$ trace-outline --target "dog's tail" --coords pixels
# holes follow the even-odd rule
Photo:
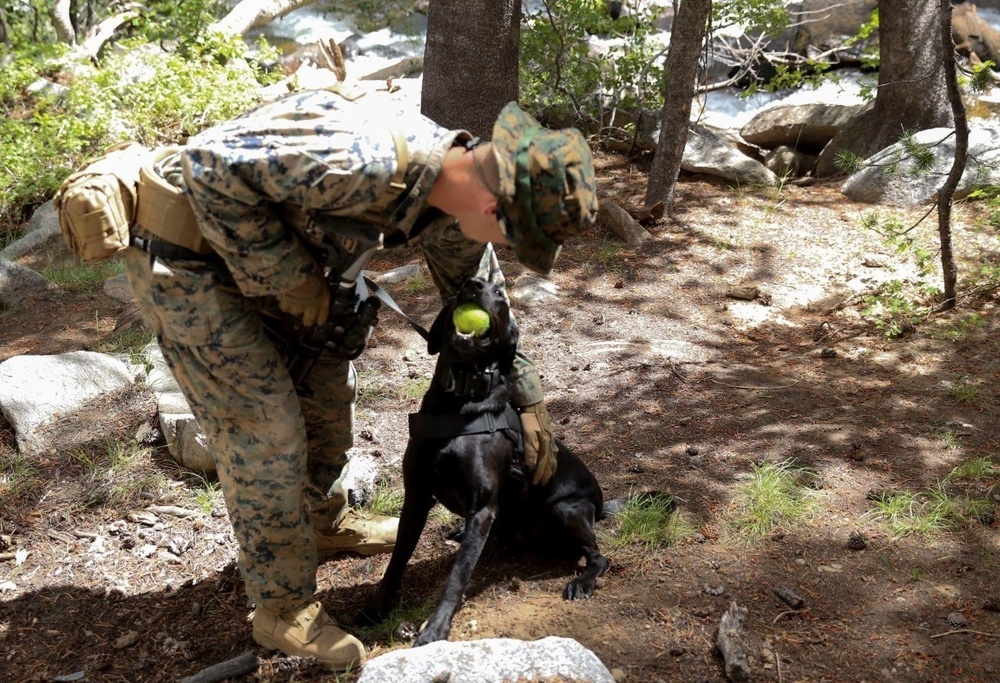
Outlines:
[[[662,508],[664,512],[671,513],[677,509],[677,498],[671,494],[661,491],[641,491],[631,493],[627,496],[604,501],[599,519],[619,514],[627,507],[638,507],[649,508],[653,507]]]

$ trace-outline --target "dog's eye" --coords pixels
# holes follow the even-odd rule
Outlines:
[[[502,296],[502,293],[500,289],[501,288],[495,287],[493,291],[493,294],[496,296]]]

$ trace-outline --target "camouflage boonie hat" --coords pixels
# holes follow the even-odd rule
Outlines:
[[[516,102],[510,102],[502,110],[493,128],[492,143],[499,170],[498,217],[508,240],[522,264],[546,276],[550,272],[564,240],[580,233],[594,224],[597,211],[596,186],[591,152],[581,133],[575,129],[550,130],[541,126],[538,121],[520,109]]]

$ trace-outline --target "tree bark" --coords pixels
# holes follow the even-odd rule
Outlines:
[[[674,193],[689,129],[689,120],[696,82],[698,62],[702,43],[707,30],[712,8],[711,0],[681,0],[674,22],[668,51],[664,81],[665,99],[659,138],[653,162],[649,174],[645,202],[648,207],[662,201],[666,206],[668,214],[673,212]]]
[[[491,138],[493,125],[500,110],[508,102],[518,98],[518,68],[521,4],[519,0],[500,0],[472,3],[461,0],[436,0],[429,5],[421,106],[422,113],[447,128],[462,128],[484,138]]]
[[[866,158],[898,141],[904,132],[954,125],[945,82],[943,46],[938,37],[942,10],[939,0],[879,0],[879,72],[877,93],[873,108],[855,119],[837,134],[820,156],[816,172],[820,177],[838,173],[834,160],[836,152],[847,150],[862,158]]]
[[[212,25],[211,30],[218,31],[228,35],[241,35],[251,28],[267,24],[277,18],[281,17],[298,8],[314,3],[316,0],[243,0],[222,19]]]
[[[952,245],[951,210],[955,190],[965,170],[967,159],[969,131],[965,108],[958,88],[954,56],[954,48],[951,22],[952,8],[949,0],[939,0],[941,8],[940,21],[940,41],[942,46],[944,71],[947,94],[955,124],[955,156],[953,165],[938,195],[938,228],[940,241],[944,291],[941,309],[949,309],[955,306],[957,293],[957,272]]]

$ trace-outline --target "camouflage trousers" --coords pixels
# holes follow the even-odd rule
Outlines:
[[[263,301],[242,297],[224,267],[185,261],[164,262],[132,247],[126,257],[129,280],[147,326],[155,334],[163,354],[202,429],[215,460],[231,523],[239,546],[240,566],[249,596],[259,606],[278,612],[300,607],[314,599],[317,559],[313,529],[314,525],[334,526],[347,509],[343,480],[352,443],[356,381],[352,364],[321,356],[298,395],[285,366],[282,351],[265,335],[260,314]]]

